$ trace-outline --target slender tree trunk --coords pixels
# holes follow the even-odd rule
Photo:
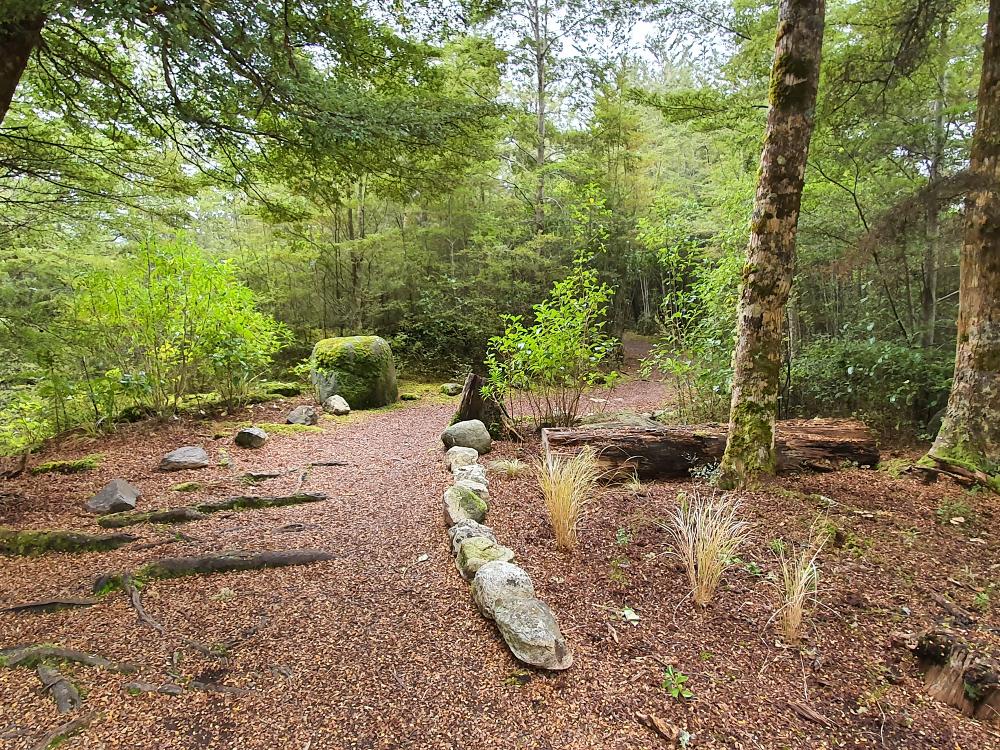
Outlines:
[[[533,221],[536,233],[541,234],[545,228],[544,211],[545,189],[545,175],[544,170],[546,154],[546,100],[547,8],[542,8],[537,1],[534,6],[533,42],[534,46],[536,83],[535,94],[536,116],[536,151],[535,155],[536,181],[536,190]]]
[[[40,42],[41,32],[45,19],[43,13],[12,21],[0,22],[0,125],[4,121],[32,51]]]
[[[794,272],[795,238],[818,84],[824,21],[824,0],[781,0],[774,58],[771,72],[770,105],[747,256],[739,298],[729,437],[721,469],[720,484],[733,487],[760,473],[775,472],[774,426],[779,388],[783,318]]]
[[[965,234],[960,259],[959,313],[957,324],[957,343],[954,379],[941,429],[928,455],[933,461],[985,475],[985,480],[1000,492],[1000,194],[996,188],[1000,179],[1000,0],[991,0],[984,47],[982,74],[978,97],[977,125],[973,137],[970,170],[977,181],[967,197]]]
[[[934,346],[937,306],[938,264],[940,241],[940,229],[939,218],[941,207],[940,200],[931,197],[926,207],[925,236],[922,275],[923,281],[921,293],[921,344],[925,349]],[[928,169],[928,182],[933,184],[940,176],[945,140],[944,105],[945,107],[947,51],[946,47],[947,31],[947,21],[943,21],[939,32],[937,88],[937,95],[933,103],[933,149]]]

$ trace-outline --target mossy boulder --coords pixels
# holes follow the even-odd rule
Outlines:
[[[470,519],[480,523],[484,522],[488,508],[487,503],[469,489],[459,486],[452,486],[445,491],[443,498],[444,517],[446,526],[450,527],[464,520]]]
[[[488,537],[469,537],[460,543],[456,557],[456,565],[463,578],[471,581],[479,570],[488,563],[496,561],[509,562],[514,559],[514,552],[505,546],[498,544],[495,540]]]
[[[319,402],[323,403],[333,395],[340,395],[355,409],[382,407],[395,402],[398,398],[398,386],[393,356],[388,343],[379,336],[354,336],[323,339],[315,345],[311,358],[311,378]]]

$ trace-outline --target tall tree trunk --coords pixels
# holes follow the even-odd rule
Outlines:
[[[536,2],[533,9],[533,39],[535,63],[536,148],[535,152],[536,190],[533,221],[535,232],[539,234],[543,233],[545,228],[544,211],[545,189],[545,175],[544,170],[546,154],[546,87],[547,31],[547,9]]]
[[[0,125],[5,118],[28,61],[30,54],[40,41],[40,35],[45,19],[43,13],[15,20],[0,23]]]
[[[921,345],[928,349],[934,345],[937,307],[938,265],[940,241],[940,221],[941,201],[933,197],[927,202],[925,224],[925,242],[922,267],[921,312]],[[941,23],[938,41],[938,70],[936,78],[937,94],[933,103],[933,119],[932,152],[928,167],[928,183],[933,184],[940,176],[946,135],[945,131],[944,112],[946,90],[947,42],[947,19]]]
[[[774,57],[770,79],[770,105],[746,263],[743,270],[738,312],[729,437],[721,468],[720,483],[731,488],[758,474],[775,472],[774,428],[779,387],[783,317],[794,273],[795,238],[818,84],[824,22],[824,0],[781,0]]]
[[[960,259],[959,311],[957,325],[957,344],[954,379],[941,429],[928,455],[933,461],[985,475],[985,480],[1000,492],[1000,291],[1000,196],[997,186],[1000,181],[1000,0],[991,0],[984,47],[982,73],[978,97],[977,125],[973,137],[970,171],[976,179],[967,199],[965,233]]]

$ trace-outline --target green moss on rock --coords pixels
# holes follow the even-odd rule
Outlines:
[[[353,336],[347,337],[323,339],[315,345],[311,359],[311,378],[321,404],[332,395],[341,395],[353,409],[360,409],[386,406],[398,400],[398,386],[393,356],[388,343],[379,336]]]
[[[69,474],[80,473],[98,468],[103,460],[103,454],[93,454],[78,459],[62,460],[55,460],[43,463],[36,466],[31,469],[31,473],[37,475],[48,473],[54,473]]]

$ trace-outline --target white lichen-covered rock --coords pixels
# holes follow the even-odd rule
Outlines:
[[[174,471],[205,468],[209,466],[209,458],[207,452],[200,446],[184,446],[168,453],[162,457],[158,467],[160,471]]]
[[[514,656],[528,665],[551,670],[565,670],[573,664],[573,656],[564,640],[554,615],[546,604],[537,599],[515,595],[502,597],[495,602],[493,610],[494,619],[501,634]]]
[[[490,499],[488,488],[486,484],[470,479],[462,479],[455,482],[455,486],[460,486],[470,490],[479,496],[483,500],[489,503]]]
[[[123,479],[118,478],[112,480],[99,492],[88,500],[85,505],[87,510],[96,514],[103,515],[134,510],[138,499],[141,495],[141,491]]]
[[[481,524],[485,519],[488,508],[486,502],[469,489],[459,486],[452,486],[444,492],[443,501],[444,521],[449,527],[463,520],[473,520]]]
[[[495,561],[510,562],[514,557],[514,552],[508,548],[487,537],[470,537],[460,543],[456,557],[456,565],[463,578],[467,580],[472,580],[480,568],[487,563]]]
[[[535,598],[535,593],[532,581],[523,569],[507,561],[492,561],[481,566],[474,577],[471,587],[473,598],[480,612],[489,619],[493,619],[495,606],[504,597]]]
[[[337,416],[345,416],[351,413],[350,404],[341,396],[336,394],[327,398],[323,403],[323,410]]]
[[[490,452],[492,445],[492,439],[486,426],[479,420],[468,420],[453,424],[446,428],[442,434],[441,439],[446,449],[456,446],[472,448],[477,450],[480,455]]]
[[[480,464],[468,464],[470,465],[460,466],[453,469],[453,476],[456,481],[469,480],[483,484],[488,484],[486,473],[486,469]]]
[[[465,519],[451,526],[447,531],[451,544],[453,554],[457,554],[461,542],[468,538],[476,536],[485,537],[495,541],[497,540],[491,528],[471,519]]]
[[[447,450],[444,457],[445,465],[449,471],[453,471],[458,468],[478,463],[479,453],[475,449],[458,446],[455,446]]]

